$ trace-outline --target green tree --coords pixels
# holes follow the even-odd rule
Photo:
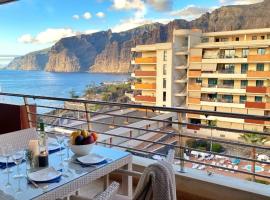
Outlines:
[[[241,137],[245,142],[255,145],[262,145],[266,142],[270,140],[269,139],[267,136],[251,133],[248,133],[240,135],[240,139]],[[256,148],[254,147],[252,147],[252,151],[251,152],[252,158],[254,161],[252,163],[252,169],[251,169],[254,175],[252,177],[252,181],[255,181],[255,168],[256,152]]]
[[[73,89],[69,92],[70,98],[79,98],[79,95],[77,95],[75,90]]]

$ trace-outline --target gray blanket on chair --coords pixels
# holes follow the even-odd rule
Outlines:
[[[176,200],[176,193],[175,176],[174,171],[172,167],[172,165],[165,161],[160,161],[154,164],[153,164],[146,168],[136,188],[136,189],[133,200]]]

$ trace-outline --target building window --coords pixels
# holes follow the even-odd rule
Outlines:
[[[264,40],[265,38],[265,36],[261,36],[261,40]]]
[[[245,103],[247,98],[246,96],[240,96],[240,103]]]
[[[241,88],[246,88],[246,87],[248,84],[248,80],[241,80]]]
[[[257,50],[257,54],[260,55],[265,55],[266,52],[265,48],[260,48]]]
[[[208,81],[208,86],[211,87],[215,87],[217,84],[217,79],[211,78],[209,78]]]
[[[163,89],[166,89],[166,79],[164,77],[163,82]]]
[[[236,36],[235,41],[239,41],[239,37],[237,37]]]
[[[270,34],[267,34],[267,39],[270,39]]]
[[[234,86],[234,80],[223,80],[223,86],[226,88],[233,88]]]
[[[163,92],[163,100],[165,103],[166,99],[166,92]]]
[[[257,40],[257,36],[252,36],[252,40]]]
[[[249,54],[249,49],[243,49],[242,52],[242,56],[243,58],[247,58],[247,57]]]
[[[264,85],[264,81],[262,80],[256,80],[256,87],[263,87]]]
[[[166,75],[167,73],[167,65],[165,64],[163,64],[163,75]]]
[[[233,103],[233,96],[231,95],[223,95],[223,98],[224,102],[229,103]]]
[[[235,56],[235,50],[233,49],[229,50],[225,50],[225,58],[234,58]]]
[[[196,78],[195,81],[197,84],[201,84],[202,83],[202,79],[200,78]]]
[[[230,40],[227,38],[220,38],[220,42],[228,42]]]
[[[255,102],[262,102],[262,97],[260,96],[255,96]]]
[[[248,70],[248,64],[246,63],[242,64],[241,65],[241,74],[246,74]]]
[[[264,71],[264,64],[262,63],[258,63],[256,66],[256,71]]]
[[[163,54],[163,61],[167,61],[167,51],[164,51]]]

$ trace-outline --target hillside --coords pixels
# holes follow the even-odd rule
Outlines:
[[[42,70],[60,72],[69,72],[86,71],[106,73],[126,73],[132,70],[130,65],[131,55],[130,49],[136,45],[141,44],[150,44],[160,42],[166,42],[172,40],[173,29],[188,28],[199,28],[206,32],[258,28],[265,28],[270,27],[270,0],[265,0],[264,2],[250,5],[225,6],[215,10],[211,13],[206,13],[199,18],[189,22],[185,20],[178,19],[164,25],[158,23],[142,26],[131,30],[118,33],[112,33],[111,30],[98,32],[92,34],[75,36],[61,39],[49,49],[31,53],[14,59],[7,67],[9,69],[36,70]]]

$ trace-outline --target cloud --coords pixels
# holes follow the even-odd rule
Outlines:
[[[72,16],[73,19],[78,20],[80,19],[79,15],[76,14]]]
[[[35,39],[30,35],[32,34],[26,34],[22,35],[22,36],[18,38],[18,42],[23,43],[33,43],[31,42]]]
[[[131,18],[130,19],[124,20],[121,21],[120,24],[117,25],[112,28],[112,31],[115,32],[120,32],[132,29],[142,25],[151,24],[157,22],[164,24],[165,24],[172,20],[173,19],[154,19],[156,20],[151,19],[139,18],[140,19]]]
[[[49,28],[39,33],[35,36],[33,36],[30,34],[25,34],[18,38],[18,42],[28,44],[32,43],[33,44],[49,44],[54,43],[61,39],[62,38],[69,37],[82,34],[89,34],[99,31],[97,30],[87,30],[82,32],[76,31],[70,28],[59,28],[57,29]]]
[[[173,1],[174,0],[146,0],[147,3],[156,10],[159,11],[168,11],[172,9]]]
[[[144,17],[147,11],[146,6],[144,1],[140,0],[113,0],[113,3],[112,8],[116,10],[135,10],[134,18],[140,18]]]
[[[99,18],[104,18],[105,16],[106,15],[102,12],[98,12],[97,14],[96,12],[96,16]]]
[[[188,5],[188,6],[184,8],[179,10],[173,11],[170,13],[172,16],[177,16],[181,18],[182,19],[191,20],[199,17],[203,14],[212,10],[213,9],[208,8],[198,7],[194,5]]]
[[[92,18],[92,14],[89,12],[85,12],[82,17],[87,20],[91,19]]]
[[[265,1],[263,0],[219,0],[220,4],[225,5],[242,5],[253,4]]]

